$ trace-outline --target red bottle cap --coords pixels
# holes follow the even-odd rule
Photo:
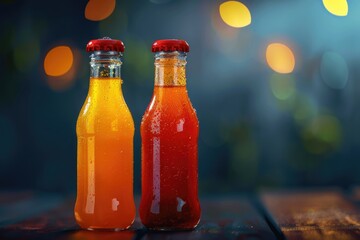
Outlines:
[[[189,52],[190,46],[189,48],[189,44],[185,41],[183,40],[173,39],[165,39],[161,40],[158,40],[153,43],[152,48],[152,52],[156,52],[163,51],[167,52],[174,51]]]
[[[97,51],[111,51],[124,52],[125,47],[122,41],[113,39],[106,37],[105,37],[101,39],[90,40],[86,47],[86,51],[88,52]]]

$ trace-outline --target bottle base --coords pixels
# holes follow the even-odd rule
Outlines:
[[[145,227],[147,230],[156,232],[156,231],[160,232],[164,232],[179,231],[191,231],[195,229],[196,227],[197,226],[190,228],[175,228],[177,227],[173,228],[169,227],[170,228],[166,227],[165,228],[159,227],[160,228],[154,227]]]
[[[199,220],[194,226],[188,227],[176,226],[172,227],[168,226],[146,226],[145,224],[145,228],[150,231],[168,232],[169,231],[191,231],[195,229],[198,225],[200,221],[200,218]]]
[[[127,230],[131,227],[129,225],[128,227],[122,228],[105,228],[93,227],[83,228],[86,230],[91,231],[106,232],[117,232]]]

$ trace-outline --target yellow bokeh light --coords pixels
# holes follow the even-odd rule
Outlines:
[[[112,14],[115,8],[116,2],[115,0],[89,0],[89,1],[86,6],[85,11],[85,18],[92,21],[100,21],[107,18],[108,17]]]
[[[339,16],[347,16],[348,12],[348,5],[347,0],[323,0],[323,4],[326,9],[331,13],[334,15]]]
[[[270,44],[269,44],[266,50],[266,60],[270,68],[274,70],[276,72],[285,74],[286,73],[290,73],[294,70],[295,64],[295,57],[291,49],[287,46],[283,44],[279,43],[272,43]]]
[[[57,46],[49,51],[46,56],[44,62],[44,69],[46,74],[50,76],[59,76],[63,75],[69,71],[72,66],[73,62],[73,53],[69,46]]]
[[[214,30],[218,37],[222,38],[220,39],[230,40],[234,41],[239,35],[238,33],[238,29],[230,27],[224,27],[224,21],[219,17],[219,13],[217,9],[212,11],[211,19],[211,23]]]
[[[219,8],[220,15],[223,21],[227,24],[232,27],[239,28],[244,27],[250,24],[251,22],[251,15],[249,10],[243,3],[236,1],[227,1],[223,3],[222,3]]]

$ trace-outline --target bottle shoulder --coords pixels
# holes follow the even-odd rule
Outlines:
[[[147,132],[149,131],[154,133],[159,132],[174,132],[179,133],[181,132],[186,133],[188,129],[192,133],[197,133],[199,126],[199,124],[195,109],[193,107],[190,101],[165,101],[159,100],[157,101],[153,98],[143,116],[141,124],[141,132]]]
[[[172,117],[177,117],[177,116],[181,117],[185,115],[187,116],[189,115],[197,118],[196,115],[196,111],[192,104],[190,100],[186,95],[186,97],[178,98],[174,97],[162,98],[154,94],[145,112],[144,117],[156,115],[156,116],[160,115],[160,117],[165,117],[169,115]]]
[[[93,97],[90,95],[88,95],[85,100],[81,109],[79,113],[79,117],[82,116],[86,116],[90,115],[95,116],[100,116],[104,114],[107,115],[131,115],[130,109],[129,109],[127,104],[122,96],[113,97],[105,96],[103,98]]]
[[[80,111],[77,120],[76,129],[78,134],[83,134],[101,132],[106,132],[110,134],[112,133],[116,134],[118,132],[134,132],[134,123],[132,115],[125,101],[121,102],[115,102],[105,105],[87,98]]]

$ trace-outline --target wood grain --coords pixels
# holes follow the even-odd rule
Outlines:
[[[332,239],[351,240],[360,239],[360,213],[358,208],[345,198],[341,191],[335,190],[311,190],[306,191],[289,191],[266,193],[262,194],[261,198],[269,214],[273,217],[274,221],[280,228],[288,240],[297,240],[308,239],[315,240]]]

